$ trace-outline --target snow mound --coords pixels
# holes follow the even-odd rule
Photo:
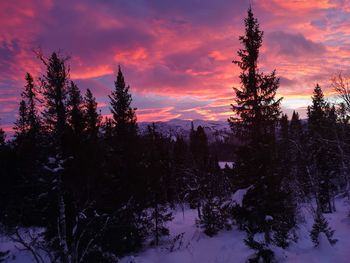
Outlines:
[[[231,198],[232,202],[235,202],[238,206],[242,206],[244,197],[246,194],[248,190],[252,188],[252,186],[250,186],[250,187],[242,189],[237,190],[232,196]]]

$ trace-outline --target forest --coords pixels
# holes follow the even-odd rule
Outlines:
[[[22,90],[13,136],[9,136],[0,128],[0,232],[20,248],[28,252],[34,263],[120,262],[126,256],[136,254],[148,248],[158,248],[170,243],[170,251],[174,251],[184,235],[170,236],[169,224],[177,213],[184,213],[189,209],[195,211],[194,227],[209,238],[213,238],[222,232],[236,229],[244,233],[243,244],[251,251],[245,262],[279,262],[275,248],[283,250],[298,242],[297,230],[305,219],[303,207],[307,206],[312,216],[312,226],[307,237],[316,249],[324,240],[332,247],[338,244],[335,231],[328,222],[327,215],[337,212],[336,201],[350,199],[350,81],[341,73],[330,80],[337,102],[328,100],[319,84],[315,85],[306,119],[301,119],[296,111],[289,117],[281,111],[281,99],[276,94],[280,85],[277,70],[265,74],[259,67],[259,52],[263,44],[263,31],[250,8],[244,21],[245,28],[239,39],[241,45],[231,67],[239,66],[240,87],[233,87],[232,116],[228,120],[235,142],[224,147],[233,160],[233,166],[219,167],[217,152],[208,140],[204,127],[192,126],[189,137],[171,138],[159,132],[155,124],[149,125],[146,132],[139,133],[136,108],[132,108],[132,90],[123,74],[123,68],[119,66],[112,92],[108,95],[111,117],[101,115],[94,95],[89,88],[84,95],[70,76],[69,58],[53,51],[48,57],[38,51],[37,56],[45,69],[39,77],[28,73],[24,76],[26,83]],[[11,259],[11,251],[0,247],[0,263]]]

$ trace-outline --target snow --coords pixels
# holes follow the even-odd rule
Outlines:
[[[236,229],[228,231],[221,231],[218,235],[211,238],[207,237],[202,231],[195,226],[195,220],[198,213],[194,210],[186,208],[184,218],[181,211],[177,211],[174,219],[169,226],[172,237],[184,232],[183,244],[179,249],[173,252],[169,252],[168,243],[158,248],[147,248],[142,252],[122,258],[120,263],[226,263],[233,262],[240,263],[246,262],[247,258],[255,252],[244,245],[245,233]],[[342,263],[346,263],[350,262],[350,218],[348,217],[349,207],[349,203],[344,199],[336,199],[337,212],[324,215],[332,228],[336,230],[333,237],[339,240],[334,246],[330,245],[327,239],[324,235],[320,235],[320,246],[314,247],[309,235],[313,222],[313,218],[307,206],[300,211],[304,216],[304,222],[300,223],[296,233],[298,237],[297,243],[293,243],[285,250],[275,247],[273,248],[278,262],[294,263],[297,262],[320,263],[329,263],[333,262]],[[240,189],[235,194],[239,204],[240,197],[245,194],[248,189]]]
[[[236,230],[223,232],[214,237],[211,238],[207,236],[199,229],[195,225],[195,220],[197,217],[197,210],[186,209],[184,218],[181,210],[176,213],[174,220],[170,223],[170,231],[172,238],[179,234],[184,233],[182,241],[182,246],[177,251],[169,252],[169,245],[167,244],[159,248],[149,248],[137,255],[131,255],[122,259],[120,263],[128,263],[132,262],[139,263],[176,263],[215,262],[219,263],[224,262],[232,262],[233,257],[238,262],[244,262],[244,259],[252,252],[243,244],[244,233]]]
[[[234,164],[234,162],[224,161],[219,161],[218,164],[221,170],[222,169],[226,168],[226,164],[229,168],[233,168]]]
[[[233,195],[232,194],[231,200],[237,204],[238,206],[242,206],[242,204],[244,197],[245,196],[247,192],[252,186],[250,186],[250,187],[242,189],[237,190]]]
[[[272,221],[273,219],[273,217],[269,215],[266,215],[265,217],[265,221]]]
[[[3,251],[8,251],[10,252],[8,258],[3,262],[20,263],[26,263],[35,262],[33,255],[27,250],[24,250],[24,246],[23,245],[13,241],[8,237],[0,235],[0,251],[5,252]],[[19,232],[23,239],[30,244],[30,240],[29,235],[32,236],[36,236],[40,234],[43,230],[44,229],[32,227],[34,228],[30,228],[24,229],[26,228],[19,229]],[[46,255],[42,255],[44,259],[45,259],[49,260],[44,256]]]
[[[228,121],[221,121],[199,120],[192,120],[173,119],[168,121],[163,122],[159,121],[154,123],[158,132],[159,132],[166,137],[172,139],[170,140],[176,141],[177,135],[188,139],[193,121],[194,129],[198,128],[199,125],[203,127],[205,131],[208,138],[209,142],[220,141],[224,141],[231,136],[231,130]],[[139,130],[140,134],[145,134],[147,131],[147,126],[153,124],[150,122],[139,122]]]
[[[167,240],[163,240],[163,244],[159,248],[151,247],[147,247],[142,251],[125,257],[121,259],[120,263],[226,263],[233,262],[238,263],[245,262],[248,257],[255,252],[248,248],[244,243],[245,233],[236,229],[228,231],[221,231],[218,235],[211,238],[205,235],[201,230],[197,228],[195,223],[197,216],[197,211],[192,209],[186,208],[184,214],[180,208],[175,211],[175,217],[169,224],[171,237]],[[285,250],[275,247],[273,247],[278,262],[294,263],[296,262],[319,263],[329,263],[333,262],[342,263],[348,263],[350,256],[350,217],[348,217],[350,205],[346,199],[336,199],[336,205],[337,211],[332,214],[324,214],[329,224],[335,230],[334,237],[339,241],[332,247],[325,236],[321,234],[319,237],[320,243],[316,248],[310,239],[309,233],[312,228],[313,220],[310,207],[306,205],[299,210],[303,218],[296,232],[298,239],[297,243],[293,243]],[[13,260],[11,259],[6,262],[34,262],[31,256],[28,252],[21,252],[16,249],[14,244],[3,236],[0,240],[0,250],[10,249],[17,257]],[[235,200],[239,203],[240,198],[245,194],[248,189],[240,189],[233,195],[237,197]],[[175,243],[171,241],[177,236],[183,233],[183,237],[178,239]]]

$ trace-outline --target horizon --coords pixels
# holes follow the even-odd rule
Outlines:
[[[175,118],[225,121],[231,115],[230,104],[234,102],[233,86],[238,86],[239,68],[230,62],[237,57],[236,52],[241,47],[238,38],[245,33],[243,21],[250,3],[264,33],[264,37],[259,67],[265,74],[275,69],[280,80],[279,97],[283,97],[282,110],[290,116],[294,109],[305,119],[306,106],[310,104],[312,91],[317,82],[330,98],[333,94],[329,86],[331,77],[340,72],[347,72],[350,64],[347,38],[350,33],[346,29],[346,19],[350,17],[350,4],[345,1],[301,1],[297,2],[259,1],[219,1],[169,2],[157,1],[150,4],[143,1],[130,2],[124,1],[109,2],[89,1],[66,2],[38,1],[4,2],[0,4],[2,12],[2,26],[0,30],[1,48],[0,56],[2,73],[0,77],[0,123],[6,132],[11,131],[18,111],[18,103],[23,86],[25,73],[29,72],[37,79],[44,70],[33,51],[39,48],[48,56],[52,51],[61,50],[62,54],[70,56],[71,77],[84,92],[89,87],[96,97],[103,115],[109,115],[108,96],[113,89],[117,65],[121,65],[127,83],[130,87],[138,121],[145,122],[167,121]]]

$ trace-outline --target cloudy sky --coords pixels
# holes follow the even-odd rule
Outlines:
[[[8,131],[15,120],[20,93],[24,84],[24,76],[27,71],[39,78],[43,68],[33,51],[41,49],[45,55],[58,50],[64,55],[70,56],[71,77],[83,91],[88,87],[95,93],[102,113],[108,114],[108,94],[112,91],[116,69],[120,63],[133,97],[133,104],[137,109],[138,121],[155,121],[175,118],[192,119],[212,119],[223,120],[230,116],[230,105],[234,97],[232,87],[238,85],[239,69],[232,62],[240,45],[238,38],[244,31],[243,21],[250,2],[264,32],[264,41],[260,59],[261,70],[267,72],[276,69],[281,81],[279,96],[283,96],[283,110],[288,113],[295,109],[303,113],[310,100],[312,90],[316,83],[320,83],[328,95],[332,92],[329,88],[329,79],[336,73],[350,71],[350,1],[342,0],[192,0],[41,0],[5,0],[0,2],[0,122]]]

